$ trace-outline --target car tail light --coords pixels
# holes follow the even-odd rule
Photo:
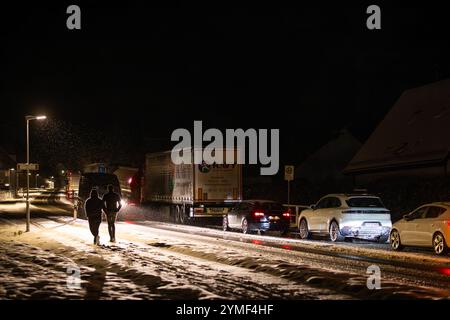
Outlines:
[[[259,211],[255,211],[253,214],[255,218],[259,218],[264,217],[264,213]]]
[[[450,221],[448,221],[447,224],[450,228]]]
[[[288,218],[290,218],[291,215],[290,212],[285,212],[281,215],[283,215],[283,217]]]

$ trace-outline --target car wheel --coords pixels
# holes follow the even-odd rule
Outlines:
[[[299,227],[299,234],[301,239],[308,239],[310,236],[308,226],[306,219],[302,219],[300,222]]]
[[[447,253],[448,249],[443,235],[439,232],[437,232],[433,237],[433,248],[436,254],[441,255],[443,255]]]
[[[246,218],[245,217],[242,221],[242,233],[247,234],[249,233],[249,229],[248,222]]]
[[[228,222],[228,218],[229,217],[225,216],[223,218],[223,231],[228,231],[230,230]]]
[[[392,230],[390,236],[390,240],[391,248],[394,250],[399,251],[403,249],[403,245],[401,244],[400,233],[396,230]]]
[[[332,242],[343,241],[344,239],[340,232],[339,226],[336,221],[332,221],[330,225],[329,232],[330,239]]]

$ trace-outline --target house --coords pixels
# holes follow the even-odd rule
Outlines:
[[[385,178],[412,177],[448,177],[450,172],[449,152],[450,148],[450,79],[405,91],[398,100],[370,137],[345,168],[344,173],[352,177],[356,184],[360,185],[372,181]]]

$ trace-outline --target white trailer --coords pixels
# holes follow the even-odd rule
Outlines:
[[[199,218],[221,218],[226,213],[238,202],[242,200],[242,166],[238,164],[216,164],[208,165],[204,163],[200,165],[190,164],[174,164],[171,158],[171,151],[157,153],[150,153],[146,155],[144,170],[144,177],[141,192],[141,202],[155,204],[163,206],[169,206],[169,214],[176,222],[185,223],[188,219]]]

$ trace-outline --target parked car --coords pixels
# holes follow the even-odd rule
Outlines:
[[[279,203],[271,201],[261,200],[247,200],[241,202],[235,207],[230,210],[227,214],[223,216],[223,230],[227,231],[231,229],[240,229],[244,234],[256,231],[279,231],[283,234],[287,233],[289,230],[291,214]]]
[[[320,199],[316,205],[312,205],[310,209],[302,211],[298,220],[298,230],[302,239],[307,239],[313,234],[317,234],[328,235],[331,241],[341,241],[347,238],[355,238],[367,240],[376,240],[380,242],[387,242],[392,225],[390,211],[386,209],[379,197],[365,194],[330,194]]]
[[[450,202],[437,202],[423,205],[405,216],[400,220],[394,224],[390,236],[390,241],[392,249],[396,250],[400,250],[405,246],[428,247],[432,247],[437,255],[443,255],[447,253],[450,245]]]

